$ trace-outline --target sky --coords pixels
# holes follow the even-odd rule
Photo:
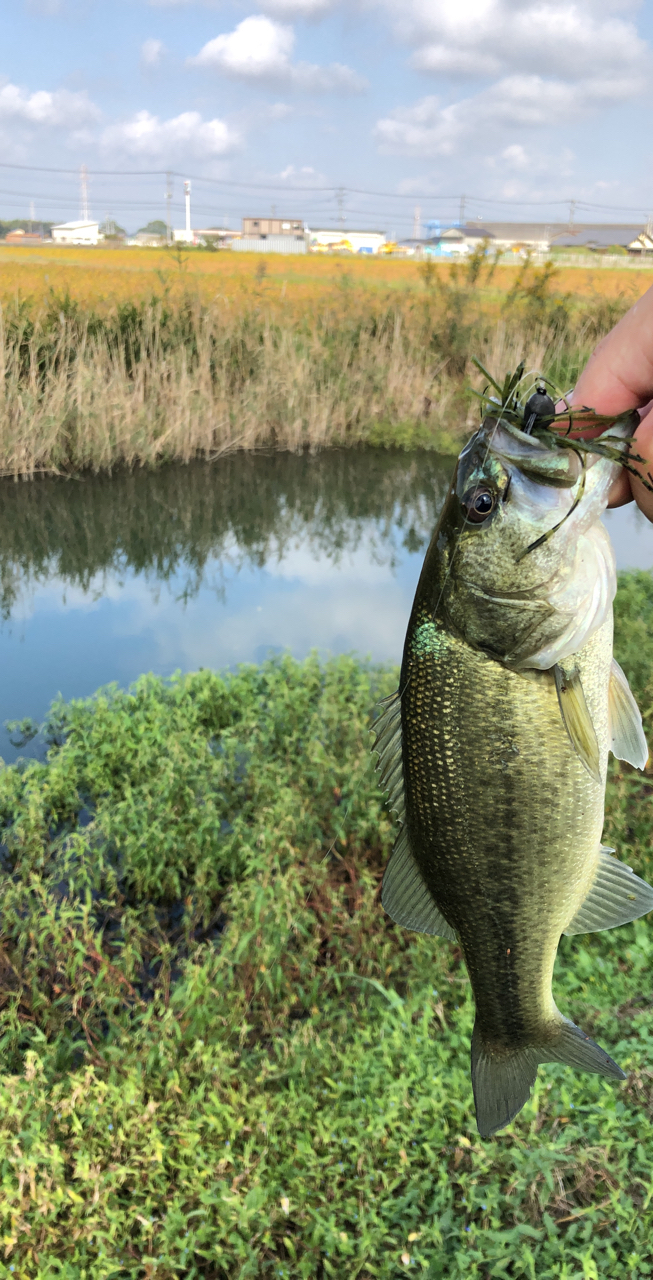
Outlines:
[[[60,221],[80,216],[80,165],[88,166],[91,215],[103,220],[109,214],[130,232],[165,213],[166,170],[172,171],[173,224],[183,226],[183,179],[191,178],[193,226],[239,225],[242,215],[303,218],[310,226],[374,227],[391,235],[409,235],[430,218],[458,219],[463,195],[465,219],[566,221],[573,199],[577,221],[645,221],[653,212],[653,0],[379,0],[112,0],[4,0],[0,43],[0,218],[34,217]]]

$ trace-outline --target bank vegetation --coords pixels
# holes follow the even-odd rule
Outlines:
[[[645,1280],[653,1270],[653,1023],[650,988],[653,941],[650,917],[608,932],[562,939],[553,988],[560,1008],[606,1046],[628,1075],[621,1085],[550,1063],[540,1069],[532,1097],[512,1125],[488,1143],[476,1133],[469,1065],[474,1006],[459,947],[395,927],[380,906],[380,882],[395,835],[371,765],[368,731],[375,701],[395,688],[397,672],[341,657],[327,664],[282,658],[222,675],[205,670],[166,682],[149,675],[128,691],[106,689],[90,700],[54,704],[44,727],[50,755],[0,769],[0,894],[0,1276],[26,1280],[259,1278],[392,1280],[408,1271],[440,1280],[522,1276],[550,1280],[574,1276]],[[623,576],[616,607],[616,649],[653,734],[653,586],[649,573]],[[604,839],[637,873],[652,879],[651,777],[612,762]],[[13,727],[17,745],[34,731],[27,720]]]
[[[499,374],[523,358],[568,389],[593,346],[630,304],[631,296],[563,292],[553,264],[522,267],[495,277],[493,267],[477,255],[461,266],[441,268],[425,262],[412,288],[366,287],[364,277],[342,267],[335,281],[301,307],[268,298],[264,261],[250,291],[237,303],[222,292],[207,300],[181,271],[174,288],[162,276],[162,288],[148,298],[96,306],[60,292],[5,298],[0,319],[0,474],[28,477],[40,472],[66,473],[214,457],[239,449],[316,450],[335,445],[423,446],[454,453],[478,417],[469,385],[479,383],[470,356],[474,355]]]

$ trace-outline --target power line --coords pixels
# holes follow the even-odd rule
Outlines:
[[[452,201],[460,202],[460,210],[463,217],[466,203],[511,207],[529,207],[570,206],[570,198],[527,200],[506,199],[485,196],[452,194],[385,191],[368,188],[355,188],[340,184],[290,186],[281,180],[277,183],[263,182],[250,182],[243,180],[215,178],[190,174],[191,181],[210,185],[245,190],[278,191],[282,190],[299,194],[313,192],[351,194],[406,200]],[[95,177],[157,177],[172,175],[182,178],[188,176],[173,170],[88,170],[88,175]],[[65,175],[77,175],[79,170],[73,169],[23,165],[0,161],[0,168]],[[622,212],[633,212],[641,207],[635,204],[629,206],[611,205],[588,201],[573,201],[576,209]]]

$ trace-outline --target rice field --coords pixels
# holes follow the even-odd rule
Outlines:
[[[561,387],[570,387],[593,346],[653,280],[653,270],[589,270],[530,265],[495,266],[476,255],[460,266],[378,259],[265,256],[191,250],[0,248],[0,474],[31,476],[42,471],[67,473],[215,456],[234,449],[269,447],[297,450],[364,443],[398,447],[427,446],[443,452],[457,451],[477,418],[471,387],[478,384],[472,354],[500,375],[520,359],[547,372]]]
[[[228,251],[168,250],[129,248],[34,247],[29,249],[0,245],[0,300],[4,306],[19,298],[46,302],[49,295],[68,294],[79,306],[106,311],[124,302],[143,302],[162,294],[178,296],[189,291],[206,306],[222,301],[246,307],[264,304],[268,309],[299,310],[322,304],[344,287],[370,295],[417,293],[423,288],[421,263],[388,258],[284,255],[241,255]],[[635,301],[653,282],[653,262],[650,268],[633,272],[628,266],[606,270],[563,266],[557,268],[556,288],[579,298],[626,297]],[[510,293],[519,263],[497,267],[493,282],[498,296]],[[434,263],[434,271],[446,277],[450,269],[447,263]]]

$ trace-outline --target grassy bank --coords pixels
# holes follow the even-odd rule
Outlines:
[[[42,471],[74,472],[214,456],[228,451],[269,446],[290,450],[359,443],[428,447],[455,453],[477,417],[469,385],[480,383],[469,358],[474,354],[500,374],[523,358],[569,388],[593,346],[648,283],[649,272],[626,273],[619,290],[611,273],[597,273],[593,281],[546,267],[494,268],[476,256],[462,267],[361,262],[233,263],[237,255],[206,254],[166,257],[165,265],[149,271],[149,293],[143,294],[143,266],[126,271],[121,253],[106,254],[116,265],[111,293],[109,267],[98,259],[97,278],[81,288],[73,258],[63,272],[46,259],[33,261],[14,257],[5,282],[0,339],[0,473],[30,476]]]
[[[368,726],[373,702],[392,688],[397,674],[342,657],[325,666],[283,659],[223,677],[205,671],[167,683],[146,677],[130,692],[106,691],[90,701],[54,706],[49,719],[50,759],[0,772],[0,811],[3,823],[0,1124],[2,1276],[84,1280],[114,1277],[396,1277],[410,1269],[430,1277],[648,1277],[652,1266],[653,1093],[650,973],[653,945],[650,921],[561,943],[554,990],[561,1008],[605,1044],[629,1073],[623,1087],[552,1065],[541,1069],[533,1098],[511,1128],[486,1144],[475,1135],[468,1064],[473,1005],[458,948],[396,929],[379,908],[379,881],[393,833],[370,767]],[[638,573],[621,581],[617,617],[617,655],[631,677],[653,737],[653,582]],[[650,783],[626,767],[612,771],[606,836],[625,861],[652,878]]]

